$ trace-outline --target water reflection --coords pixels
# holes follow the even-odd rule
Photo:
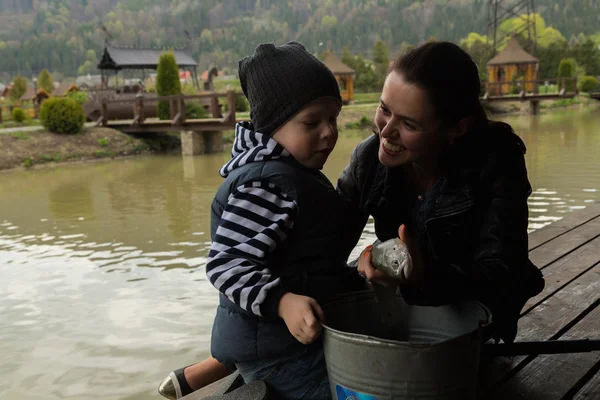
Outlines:
[[[0,399],[52,399],[74,398],[139,399],[154,395],[156,386],[166,372],[206,356],[216,301],[214,290],[206,280],[204,268],[208,246],[210,206],[215,190],[222,181],[217,172],[229,154],[198,157],[161,156],[0,175],[0,289],[0,352],[5,355],[0,363]],[[534,188],[530,201],[530,230],[537,229],[599,198],[600,176],[595,158],[600,150],[597,109],[564,111],[536,117],[506,117],[529,148],[526,157],[529,176]],[[333,182],[345,166],[356,143],[366,137],[366,133],[359,136],[342,136],[324,172]],[[373,240],[373,226],[369,223],[355,253]]]

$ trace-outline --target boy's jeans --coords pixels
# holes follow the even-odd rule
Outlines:
[[[307,346],[304,353],[283,357],[236,364],[238,370],[246,382],[254,380],[261,380],[266,383],[270,391],[274,392],[283,399],[321,399],[326,400],[331,398],[328,378],[322,346]]]

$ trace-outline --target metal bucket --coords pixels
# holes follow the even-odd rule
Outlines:
[[[391,321],[382,319],[382,311],[373,291],[362,291],[343,295],[325,305],[326,322],[324,333],[324,351],[333,400],[376,400],[421,399],[466,400],[475,398],[481,341],[481,323],[488,323],[491,319],[491,312],[479,302],[463,302],[451,305],[433,307],[408,305],[401,296],[397,295],[395,307],[397,311]]]

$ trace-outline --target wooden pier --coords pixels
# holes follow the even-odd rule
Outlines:
[[[563,219],[531,233],[529,237],[530,258],[543,272],[547,285],[542,293],[529,301],[523,308],[516,341],[535,341],[585,339],[600,339],[600,203],[596,202],[583,209],[566,215]],[[499,400],[504,399],[567,400],[600,400],[600,351],[550,355],[505,357],[495,358],[480,367],[479,399]]]
[[[223,148],[222,133],[226,130],[233,130],[236,123],[245,119],[236,120],[236,98],[239,94],[232,91],[225,93],[218,93],[214,92],[192,95],[153,96],[149,97],[142,96],[119,99],[102,99],[99,103],[99,110],[92,110],[99,115],[96,121],[97,126],[107,127],[131,134],[146,134],[168,132],[177,132],[181,133],[182,151],[183,155],[194,155],[221,152]],[[202,103],[208,103],[213,118],[186,119],[185,112],[185,103],[195,101]],[[170,120],[161,120],[157,118],[147,118],[146,114],[148,109],[154,110],[161,101],[170,103]],[[132,119],[111,119],[111,108],[113,113],[124,114],[123,109],[129,109]],[[223,114],[218,102],[219,98],[227,98],[227,111]]]
[[[577,78],[554,78],[556,79],[536,80],[509,82],[497,82],[485,84],[485,93],[480,99],[483,103],[504,102],[530,102],[530,114],[535,115],[539,113],[539,106],[541,101],[548,100],[570,99],[575,97],[578,93],[577,86]],[[512,94],[503,93],[503,89],[507,86],[515,86],[520,93]],[[550,92],[550,85],[560,87],[560,91]],[[529,87],[532,90],[524,90]]]

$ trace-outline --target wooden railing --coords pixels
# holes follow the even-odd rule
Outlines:
[[[213,119],[217,119],[222,123],[227,125],[236,123],[236,98],[238,94],[232,90],[225,93],[206,93],[194,95],[186,95],[182,94],[167,96],[146,97],[142,95],[138,97],[126,99],[101,100],[100,105],[100,116],[96,122],[96,125],[107,126],[109,121],[108,104],[121,104],[130,106],[133,110],[133,120],[131,125],[141,126],[145,124],[152,124],[153,122],[146,123],[146,119],[143,107],[149,103],[157,103],[162,101],[169,102],[171,122],[172,125],[181,125],[186,122],[185,109],[186,101],[205,99],[209,99],[209,107]],[[227,98],[227,112],[223,115],[220,109],[218,99],[223,97]],[[192,121],[201,121],[201,119],[195,119]]]
[[[563,96],[567,94],[578,94],[577,83],[577,78],[552,78],[554,79],[534,80],[529,80],[505,81],[489,83],[489,82],[485,84],[485,92],[484,99],[491,96],[514,96],[523,97],[527,94]],[[517,94],[503,93],[502,89],[507,86],[512,90],[515,87],[521,90]],[[549,85],[557,85],[559,89],[556,92],[550,93]],[[571,90],[566,89],[570,86]]]

